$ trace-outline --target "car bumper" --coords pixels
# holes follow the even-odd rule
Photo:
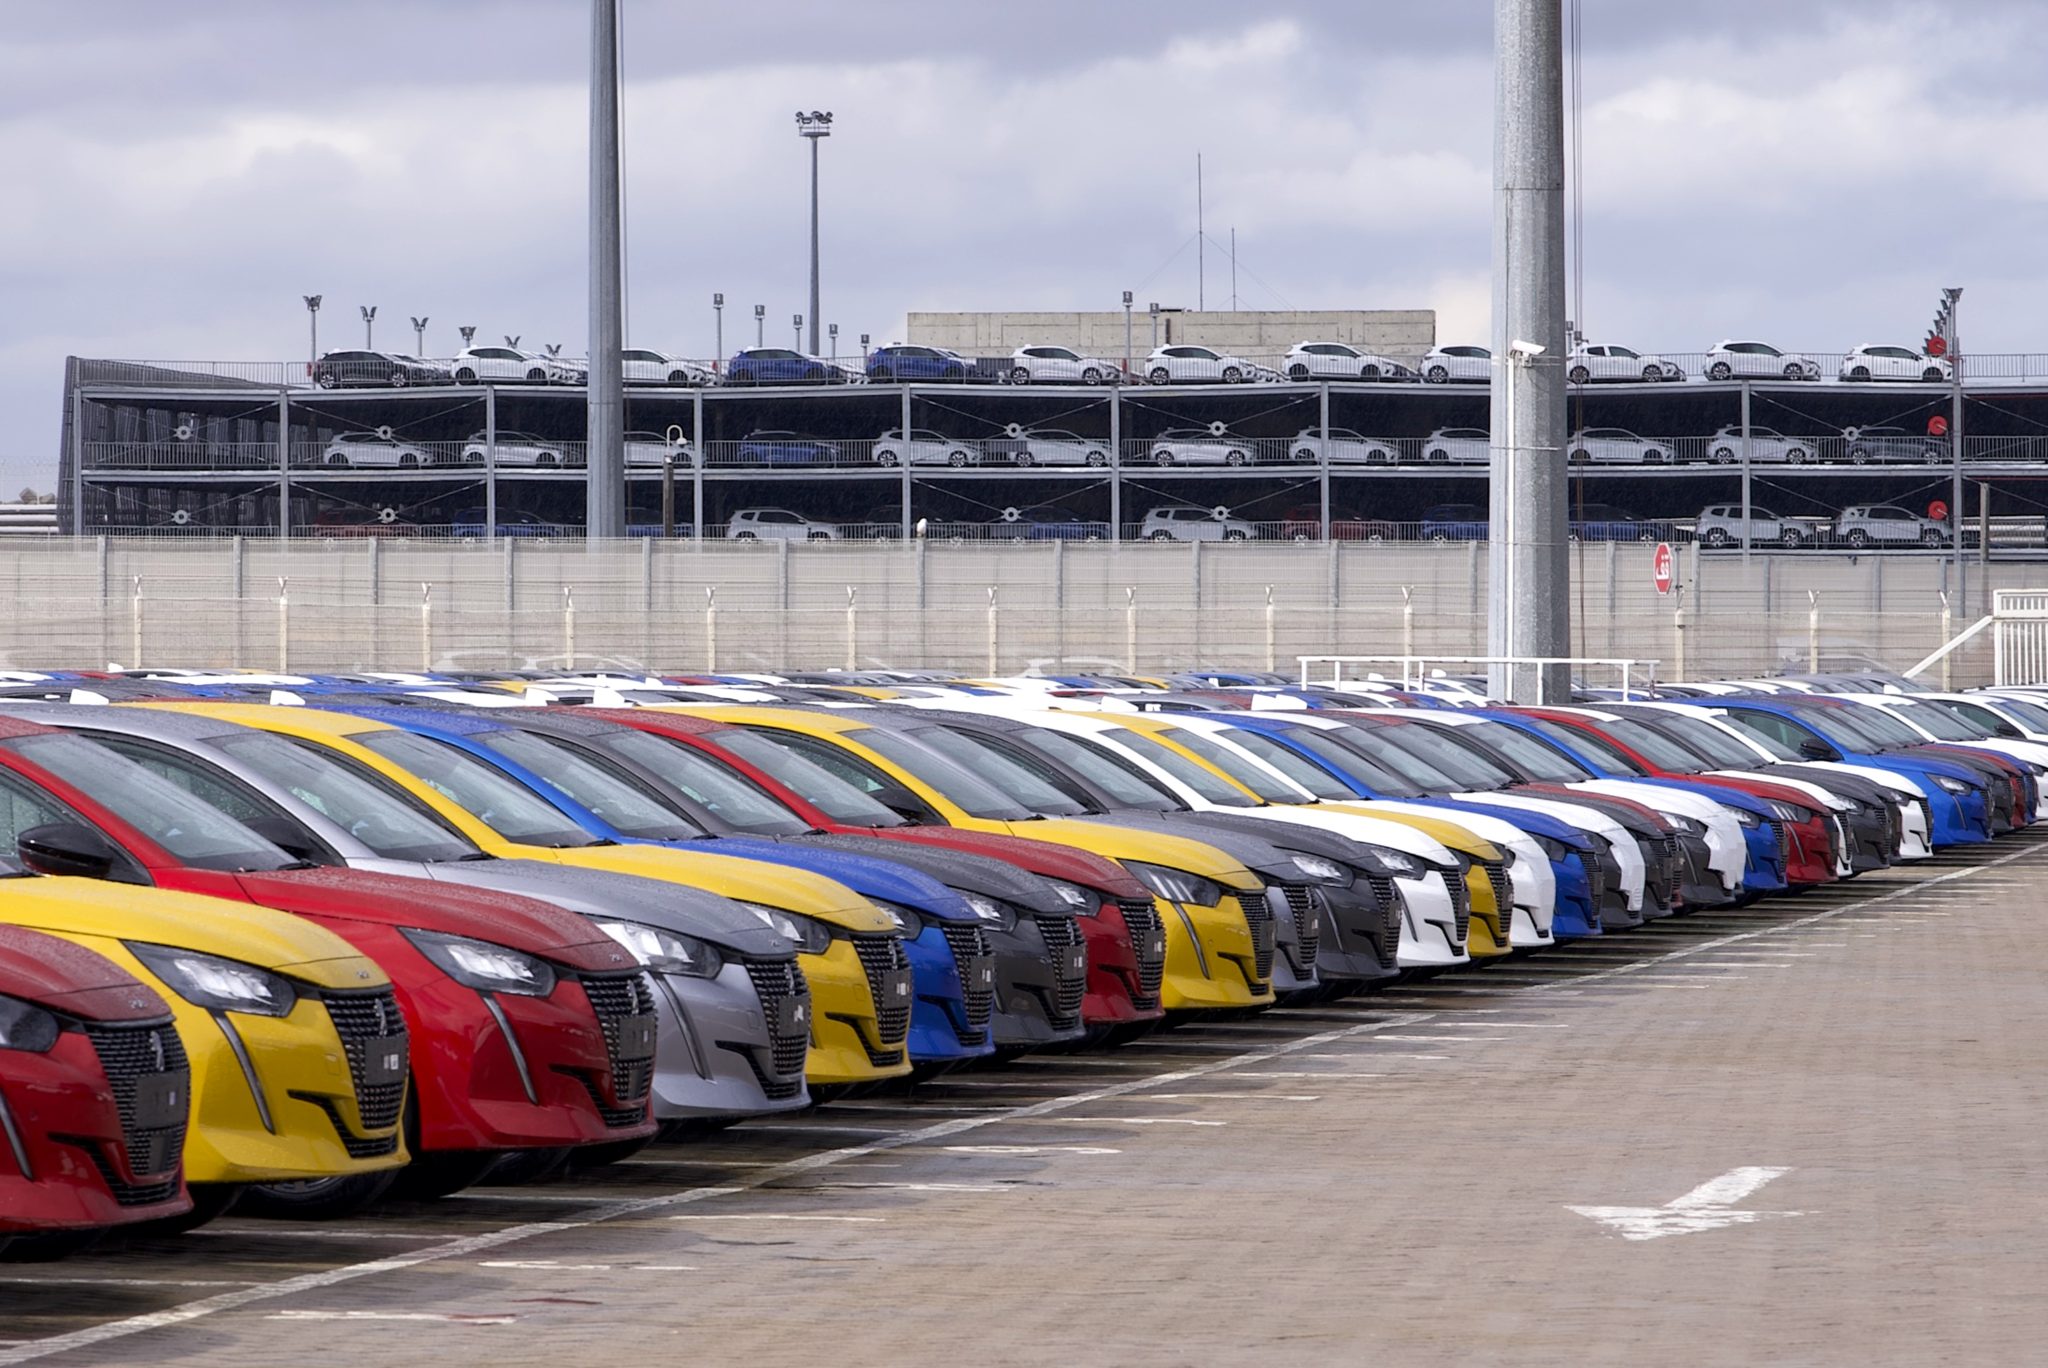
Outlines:
[[[177,1215],[190,1207],[180,1176],[176,1132],[157,1140],[154,1168],[143,1146],[129,1149],[120,1111],[93,1043],[83,1033],[67,1030],[49,1052],[10,1051],[4,1083],[0,1086],[0,1233],[105,1227]],[[14,1150],[27,1160],[25,1173]]]
[[[1324,982],[1370,982],[1398,975],[1402,925],[1405,915],[1405,892],[1389,892],[1385,904],[1369,882],[1360,879],[1346,888],[1324,888],[1325,912],[1316,961],[1317,976]]]
[[[914,1000],[906,1046],[913,1064],[957,1062],[986,1056],[993,1051],[985,1010],[973,1013],[985,1022],[979,1026],[972,1024],[963,975],[969,967],[959,962],[940,925],[927,925],[916,939],[906,939],[904,943],[912,971]]]
[[[1455,904],[1440,872],[1433,871],[1423,878],[1402,884],[1407,910],[1398,955],[1398,966],[1403,969],[1426,968],[1468,963],[1470,959],[1466,946],[1470,918]]]
[[[809,1106],[805,1077],[815,1000],[802,972],[788,961],[729,962],[712,979],[654,975],[658,1027],[652,1110],[660,1121],[752,1116]],[[784,1000],[794,1000],[796,1007],[783,1008]]]
[[[895,995],[895,984],[883,975],[870,976],[851,940],[836,936],[824,954],[803,954],[798,961],[810,986],[812,1001],[812,1032],[805,1072],[809,1086],[871,1082],[905,1075],[912,1069],[906,1046],[910,1010],[908,977],[903,978],[904,992]],[[899,1000],[886,1005],[887,1018],[878,1009],[877,988]]]
[[[1166,932],[1158,904],[1149,901],[1102,904],[1096,915],[1077,918],[1087,951],[1088,974],[1082,1004],[1083,1025],[1092,1028],[1159,1020],[1164,1016],[1161,997],[1167,949]]]
[[[1265,913],[1262,888],[1243,892],[1243,907],[1236,896],[1226,895],[1221,906],[1179,903],[1162,897],[1156,901],[1166,928],[1166,959],[1160,1000],[1167,1011],[1260,1006],[1274,1001],[1270,980],[1257,972],[1262,958],[1270,964],[1273,931],[1270,914]],[[1245,908],[1256,902],[1254,913],[1262,927],[1257,931]]]
[[[1602,935],[1604,930],[1600,915],[1603,898],[1588,870],[1598,868],[1598,861],[1591,856],[1574,854],[1551,862],[1555,891],[1555,899],[1551,919],[1551,929],[1554,940],[1566,940]]]
[[[1084,923],[1097,918],[1045,917],[1022,918],[1012,930],[992,932],[988,938],[994,955],[995,1009],[991,1029],[996,1047],[1015,1048],[1079,1040],[1087,1031],[1086,1004],[1093,973],[1092,960],[1095,945]]]

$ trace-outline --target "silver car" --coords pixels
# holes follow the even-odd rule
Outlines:
[[[1835,520],[1835,533],[1837,540],[1859,550],[1874,544],[1897,546],[1918,546],[1934,549],[1946,545],[1950,535],[1948,525],[1895,505],[1851,506],[1842,510]]]
[[[673,883],[536,861],[488,858],[422,808],[346,762],[278,735],[204,717],[150,710],[25,703],[8,709],[9,714],[73,730],[149,768],[305,860],[534,897],[590,919],[641,958],[658,990],[653,1114],[665,1122],[748,1116],[808,1106],[803,1071],[809,1043],[809,993],[788,939],[732,900]],[[548,822],[561,822],[538,796],[529,800]],[[692,952],[695,971],[685,971],[677,947]]]
[[[1816,444],[1810,439],[1790,437],[1771,429],[1752,426],[1748,431],[1749,458],[1753,463],[1774,462],[1794,464],[1810,464],[1816,459]],[[1707,439],[1707,455],[1711,462],[1724,465],[1740,463],[1743,458],[1744,434],[1740,426],[1726,426]]]
[[[1797,519],[1782,516],[1752,503],[1746,525],[1738,503],[1707,506],[1696,519],[1695,539],[1709,549],[1719,549],[1741,544],[1746,526],[1751,545],[1775,545],[1788,549],[1798,549],[1822,542],[1828,530],[1826,519]]]
[[[1256,458],[1255,440],[1234,436],[1221,423],[1213,423],[1207,428],[1172,429],[1150,442],[1148,455],[1154,465],[1223,465],[1236,467],[1251,464]]]

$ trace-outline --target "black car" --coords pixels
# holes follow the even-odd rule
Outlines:
[[[454,383],[453,373],[446,368],[408,355],[364,350],[329,351],[309,367],[309,375],[314,384],[324,389],[347,387],[385,387],[400,388],[415,385],[448,385]]]

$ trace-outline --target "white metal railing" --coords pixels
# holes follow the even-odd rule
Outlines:
[[[1441,666],[1501,666],[1538,669],[1539,689],[1544,667],[1567,666],[1575,671],[1585,666],[1615,670],[1625,701],[1640,684],[1654,686],[1657,659],[1556,656],[1448,656],[1415,654],[1383,656],[1334,655],[1297,657],[1303,688],[1321,684],[1341,689],[1347,681],[1343,671],[1347,665],[1398,666],[1400,687],[1409,691],[1425,691],[1447,679]],[[1316,666],[1329,666],[1329,677],[1320,681],[1313,676]],[[1390,682],[1383,673],[1366,676],[1370,682]]]

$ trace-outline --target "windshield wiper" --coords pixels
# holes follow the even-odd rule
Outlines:
[[[453,862],[479,862],[493,860],[499,858],[489,853],[481,850],[477,850],[454,858]]]

